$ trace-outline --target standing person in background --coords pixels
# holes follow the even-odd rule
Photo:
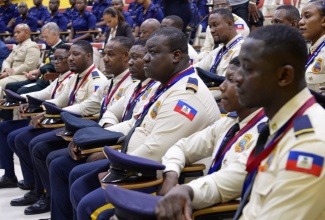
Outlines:
[[[86,10],[87,6],[87,0],[76,0],[76,7],[79,13],[75,20],[73,20],[70,33],[68,39],[68,43],[73,43],[78,40],[83,40],[92,41],[92,37],[90,33],[80,34],[78,34],[75,32],[82,31],[94,30],[96,26],[96,17],[91,13]]]
[[[189,1],[187,0],[162,0],[162,4],[164,9],[164,13],[165,17],[172,15],[176,15],[180,17],[183,21],[184,25],[182,30],[185,34],[186,33],[186,29],[191,20],[192,14],[192,13]]]
[[[273,15],[271,22],[273,24],[283,24],[291,26],[296,28],[299,29],[300,14],[298,9],[295,6],[291,5],[279,5],[281,6],[277,7]]]

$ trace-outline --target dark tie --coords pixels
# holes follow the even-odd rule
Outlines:
[[[100,120],[103,116],[104,112],[105,113],[107,106],[104,105],[106,104],[105,101],[108,97],[112,89],[113,85],[113,79],[111,79],[111,82],[109,86],[107,91],[106,98],[103,100],[100,111],[100,115],[98,119],[99,122]]]
[[[221,144],[220,145],[219,150],[218,150],[213,162],[213,163],[209,171],[209,173],[211,173],[210,170],[212,169],[213,165],[218,163],[218,161],[222,158],[223,152],[225,149],[228,143],[235,135],[238,131],[239,131],[240,127],[238,123],[235,123],[228,131]],[[221,162],[219,165],[214,171],[215,172],[219,170],[221,166]]]
[[[223,46],[220,51],[216,56],[217,56],[215,59],[213,64],[210,70],[211,73],[216,73],[217,68],[221,61],[222,57],[220,57],[226,50],[227,49],[226,46]]]
[[[270,133],[268,124],[266,123],[265,123],[260,132],[255,148],[254,154],[254,158],[256,158],[264,149],[266,143],[268,139]],[[257,172],[253,172],[249,174],[247,174],[246,179],[248,179],[250,175],[254,175],[252,176],[252,180],[246,190],[246,191],[241,199],[241,202],[239,207],[237,210],[235,215],[233,219],[235,220],[239,219],[245,206],[248,202],[251,192],[255,177],[256,177]]]
[[[124,117],[123,116],[123,121],[125,121],[131,119],[132,115],[133,115],[133,111],[137,103],[128,103],[127,107],[128,106],[130,105],[129,109],[126,109],[126,113]],[[140,82],[135,89],[133,94],[136,95],[141,88],[142,84]],[[132,101],[136,101],[134,100],[129,100]]]

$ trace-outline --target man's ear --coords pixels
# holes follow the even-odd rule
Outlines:
[[[295,75],[294,70],[294,68],[290,65],[286,65],[281,67],[280,66],[278,73],[278,82],[280,87],[285,87],[293,83]]]
[[[125,51],[123,58],[123,61],[128,63],[129,59],[129,51]]]
[[[173,53],[173,62],[176,63],[177,63],[181,60],[182,56],[182,52],[179,50],[175,50]]]

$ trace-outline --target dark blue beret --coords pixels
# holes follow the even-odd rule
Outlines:
[[[213,87],[220,86],[223,82],[225,79],[225,77],[223,76],[219,76],[215,74],[198,67],[196,67],[197,72],[199,76],[208,87]]]
[[[28,95],[26,95],[29,105],[28,106],[28,110],[27,108],[26,113],[38,113],[43,112],[43,110],[42,106],[41,106],[44,101],[45,100],[41,100]]]
[[[126,182],[130,182],[150,180],[156,179],[158,170],[164,170],[165,166],[158,162],[141,157],[134,156],[127,154],[122,153],[118,151],[112,149],[108,147],[104,147],[104,152],[108,158],[110,162],[110,168],[108,173],[102,180],[102,182],[107,183]]]
[[[71,136],[77,131],[82,128],[91,127],[100,127],[100,126],[97,122],[90,120],[83,119],[75,116],[70,113],[66,112],[62,112],[60,115],[65,125],[65,130],[62,134],[61,132],[61,136]]]
[[[26,98],[25,98],[14,92],[10,90],[6,89],[5,88],[6,97],[6,101],[3,105],[3,106],[8,107],[15,106],[19,106],[20,103],[26,103]]]
[[[60,116],[61,112],[68,112],[66,111],[58,107],[52,103],[48,102],[43,102],[42,105],[44,106],[45,110],[45,118],[42,123],[42,124],[46,125],[55,124],[59,124],[63,123],[63,122]],[[81,115],[70,112],[69,113],[77,117],[81,117]]]
[[[101,147],[115,145],[119,143],[122,137],[124,137],[124,134],[119,132],[115,132],[104,129],[100,127],[86,127],[88,128],[83,128],[78,130],[74,135],[73,140],[80,150],[86,150]]]
[[[142,193],[137,191],[125,189],[119,187],[114,185],[108,185],[105,191],[105,195],[108,202],[114,205],[115,209],[115,215],[120,219],[144,220],[156,220],[155,213],[155,207],[158,201],[163,196],[154,196],[150,194]]]

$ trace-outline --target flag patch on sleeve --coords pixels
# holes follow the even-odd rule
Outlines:
[[[320,176],[323,166],[324,158],[320,156],[313,154],[304,152],[294,151],[290,151],[286,166],[286,170],[288,170],[306,173],[317,176],[317,177]]]
[[[242,24],[235,24],[236,31],[237,30],[244,30],[244,25]]]
[[[96,86],[95,84],[94,88],[95,92],[94,90],[95,93],[99,87],[100,86]]]
[[[174,111],[178,112],[183,115],[190,119],[192,121],[197,113],[197,111],[192,107],[186,103],[180,100],[179,100],[177,104],[174,109]]]

